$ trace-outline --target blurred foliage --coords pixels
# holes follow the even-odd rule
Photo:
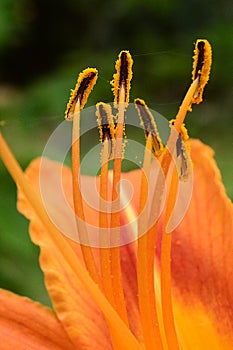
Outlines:
[[[205,100],[202,105],[194,107],[192,114],[186,119],[191,136],[200,138],[214,148],[228,193],[233,199],[232,130],[232,107],[233,46],[232,39],[233,3],[229,0],[218,1],[184,0],[149,0],[145,2],[137,0],[116,0],[88,1],[84,0],[59,2],[54,0],[0,0],[0,119],[6,120],[5,135],[22,165],[26,166],[33,157],[40,155],[50,134],[62,119],[70,89],[74,86],[77,73],[87,66],[97,67],[99,71],[99,80],[88,102],[89,106],[99,100],[112,101],[112,96],[109,82],[114,71],[114,62],[120,50],[129,49],[134,59],[134,73],[131,100],[138,96],[146,99],[149,106],[168,118],[173,117],[190,82],[193,44],[197,38],[207,38],[213,46],[213,67],[210,81],[205,92]],[[0,166],[0,286],[48,303],[48,299],[42,283],[42,275],[38,266],[38,249],[31,244],[27,232],[27,222],[16,210],[16,194],[15,187],[1,163]]]

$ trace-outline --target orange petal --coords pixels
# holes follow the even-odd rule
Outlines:
[[[1,345],[1,349],[8,350],[14,349],[23,350],[27,349],[50,350],[50,349],[59,350],[67,349],[68,350],[75,349],[64,330],[63,326],[52,311],[48,308],[25,297],[21,297],[5,290],[0,290],[0,323]]]
[[[217,331],[216,326],[212,319],[206,310],[205,306],[197,302],[184,305],[183,301],[173,300],[173,306],[178,336],[181,349],[188,349],[190,350],[203,349],[220,350],[218,349],[227,350],[232,350],[232,340],[228,337],[221,333]]]
[[[52,285],[52,281],[51,272],[47,271],[52,269],[54,276],[56,269],[58,272],[56,278],[60,280],[59,285],[68,290],[70,283],[66,281],[63,275],[68,275],[64,268],[65,262],[61,261],[62,257],[54,258],[55,254],[51,251],[50,244],[47,240],[47,236],[42,227],[39,229],[39,223],[28,203],[19,190],[18,210],[31,220],[30,233],[33,241],[41,246],[41,266],[45,273],[47,287],[53,300],[55,308],[59,312],[55,299],[57,299],[57,292]],[[57,175],[60,171],[60,167],[58,163],[48,160],[43,159],[43,166],[40,170],[42,174],[43,187],[45,188],[47,208],[54,218],[59,218],[59,226],[65,228],[72,233],[73,230],[72,226],[73,212],[66,209],[64,199],[56,188]],[[137,338],[141,339],[141,330],[139,326],[139,313],[137,297],[137,286],[135,245],[132,243],[121,247],[122,257],[123,281],[124,285],[127,308],[129,316],[130,327]],[[93,334],[95,329],[101,334],[99,328],[103,329],[104,334],[101,336],[101,340],[108,343],[109,339],[106,330],[106,325],[100,316],[94,304],[90,302],[88,295],[83,290],[81,285],[74,289],[77,296],[73,294],[74,301],[71,306],[78,309],[80,315],[83,314],[84,319],[93,313],[88,322],[81,322],[87,326],[83,334]],[[94,203],[96,210],[94,210],[89,206],[84,206],[86,217],[89,218],[89,223],[93,225],[98,223],[98,216],[99,200],[98,195],[99,181],[99,177],[95,178],[87,176],[83,176],[81,180],[84,192],[84,196],[88,203]],[[136,212],[136,208],[132,206],[132,203],[138,203],[140,192],[139,185],[135,191],[132,187],[127,191],[127,182],[125,182],[124,190],[125,198],[130,199],[132,190],[134,191],[129,213],[122,209],[121,224],[126,224],[135,219]],[[65,194],[65,198],[72,209],[72,184],[71,171],[66,167],[62,167],[62,173],[63,189]],[[40,158],[32,162],[26,172],[27,176],[32,184],[38,189],[39,176]],[[133,171],[122,175],[123,180],[137,179],[139,172]],[[78,258],[82,260],[79,245],[69,240],[69,242],[77,253]],[[128,228],[122,230],[122,235],[133,235],[132,229]],[[94,248],[94,254],[98,259],[98,253]],[[68,297],[65,291],[65,302]],[[82,297],[78,294],[81,289]],[[93,323],[90,319],[95,319],[94,324]],[[97,319],[101,320],[98,325]],[[67,327],[70,329],[69,322],[68,323]]]
[[[29,218],[31,222],[30,227],[30,232],[31,238],[35,244],[39,245],[41,250],[40,260],[40,264],[45,276],[45,283],[57,315],[73,343],[78,348],[93,349],[111,349],[108,331],[105,321],[102,314],[81,283],[77,279],[63,257],[50,241],[46,232],[25,198],[19,189],[19,194],[18,205],[19,211]],[[63,210],[63,202],[60,201],[59,194],[53,189],[54,177],[60,170],[60,164],[48,160],[42,170],[44,172],[43,177],[47,184],[49,210],[53,211],[55,217],[60,216],[63,228],[69,228],[71,217],[69,211]],[[29,180],[38,191],[40,158],[31,163],[26,172]],[[67,197],[67,201],[71,202],[71,176],[69,168],[63,167],[62,171],[63,189]],[[67,238],[72,247],[77,254],[77,259],[80,259],[80,252],[79,245]]]
[[[123,282],[124,291],[127,311],[129,320],[129,325],[133,333],[139,341],[142,341],[142,332],[140,324],[140,318],[138,300],[137,274],[136,267],[136,256],[135,247],[133,243],[121,247],[121,262]]]
[[[192,140],[191,144],[192,152],[192,158],[194,165],[194,183],[193,194],[189,209],[182,222],[173,234],[172,259],[172,272],[177,299],[178,298],[188,309],[190,305],[194,311],[197,306],[201,304],[215,328],[221,336],[229,336],[231,340],[231,345],[233,348],[233,294],[232,292],[233,282],[233,207],[231,202],[227,197],[225,190],[221,182],[221,178],[220,173],[213,158],[213,153],[212,149],[204,145],[199,140]]]

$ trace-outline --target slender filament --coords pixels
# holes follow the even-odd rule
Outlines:
[[[128,319],[125,302],[123,287],[121,267],[120,244],[120,186],[122,157],[122,142],[124,127],[124,117],[125,105],[124,101],[125,95],[124,86],[123,84],[120,90],[120,94],[118,108],[118,120],[116,128],[116,139],[115,154],[113,174],[112,197],[111,228],[111,266],[112,284],[116,309],[126,324],[128,325]]]
[[[172,234],[169,232],[167,232],[167,224],[172,214],[175,205],[177,193],[178,185],[178,175],[176,169],[172,170],[173,172],[170,186],[165,208],[165,218],[163,228],[162,240],[161,249],[161,300],[163,320],[164,329],[167,343],[169,349],[176,350],[180,349],[178,341],[177,334],[175,326],[173,310],[172,304],[171,285],[171,252]]]
[[[108,140],[103,141],[103,147],[101,156],[101,160],[102,166],[101,165],[100,184],[100,210],[99,215],[100,237],[100,262],[102,282],[104,292],[106,296],[113,306],[115,304],[112,284],[111,265],[110,242],[108,216],[107,210],[108,192],[108,180],[109,182],[108,175],[109,175],[108,170]]]
[[[140,208],[138,224],[138,250],[137,257],[138,255],[137,264],[138,290],[140,313],[145,349],[158,350],[162,349],[162,344],[158,322],[155,297],[154,282],[154,268],[155,246],[149,247],[148,243],[151,244],[151,239],[147,236],[151,235],[155,236],[155,243],[157,236],[157,230],[154,231],[148,230],[148,184],[150,173],[152,153],[152,145],[153,141],[151,132],[149,133],[147,139],[142,172],[140,200]]]
[[[78,98],[75,108],[73,118],[72,141],[72,170],[73,192],[73,197],[76,220],[81,249],[86,266],[88,271],[95,282],[99,285],[101,284],[99,274],[90,245],[89,244],[88,235],[85,223],[85,217],[84,213],[83,202],[80,185],[80,103]]]

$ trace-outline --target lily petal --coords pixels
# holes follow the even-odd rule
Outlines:
[[[71,271],[67,272],[68,267],[62,259],[62,257],[56,258],[54,252],[52,252],[46,237],[47,236],[30,206],[20,190],[18,191],[18,209],[22,213],[31,221],[30,230],[31,237],[34,243],[41,246],[41,252],[40,263],[42,268],[45,273],[46,283],[49,292],[59,316],[66,323],[63,314],[67,308],[67,327],[73,335],[72,327],[80,323],[83,316],[83,323],[85,330],[82,334],[81,338],[88,339],[88,332],[91,334],[96,331],[104,333],[102,337],[98,336],[97,338],[106,343],[102,346],[109,346],[109,339],[105,322],[100,315],[99,311],[91,301],[81,285],[77,286],[72,286],[72,294],[70,288],[72,282],[70,276],[68,282],[63,276],[68,276]],[[43,159],[43,165],[41,169],[41,159],[35,159],[29,166],[26,171],[27,177],[37,190],[39,190],[39,172],[42,171],[43,185],[46,190],[46,203],[50,212],[56,218],[60,218],[59,226],[66,227],[67,231],[72,232],[72,219],[73,212],[64,209],[64,199],[62,200],[58,191],[56,190],[55,179],[60,170],[60,164],[52,161]],[[136,250],[134,242],[121,247],[122,265],[122,271],[126,303],[130,325],[132,331],[138,339],[141,339],[141,335],[139,311],[137,296]],[[98,223],[98,207],[99,203],[96,197],[99,186],[99,178],[84,176],[82,179],[85,199],[90,203],[95,203],[96,210],[85,205],[85,212],[90,224]],[[124,181],[124,185],[122,190],[125,194],[125,200],[135,203],[138,207],[140,191],[138,185],[132,199],[130,188],[127,192],[127,183],[133,178],[140,176],[139,170],[121,174]],[[63,189],[69,206],[72,207],[72,175],[70,169],[63,167],[62,172]],[[60,286],[69,292],[63,292],[66,296],[61,312],[63,316],[60,316],[59,308],[55,300],[60,292],[55,290],[53,283],[53,279],[57,280],[55,284]],[[123,210],[122,212],[121,223],[127,225],[131,220],[135,222],[135,218],[137,209],[131,205],[129,215]],[[71,240],[68,240],[77,254],[77,257],[82,261],[82,257],[79,245]],[[71,321],[69,313],[72,309],[72,316],[77,308],[80,320],[76,320],[73,315],[73,326],[70,325]],[[65,304],[69,294],[72,295],[72,308]],[[123,229],[122,235],[133,235],[133,230]],[[98,263],[98,251],[94,249],[94,254]],[[97,192],[88,190],[97,188]],[[60,295],[59,300],[59,306],[62,299]]]
[[[218,349],[231,350],[232,348],[232,340],[226,335],[218,331],[216,324],[213,319],[206,310],[206,307],[199,303],[198,302],[186,304],[182,301],[174,299],[173,303],[176,326],[177,331],[181,348],[182,349],[187,349],[192,350],[199,349],[203,349],[220,350]]]
[[[140,318],[138,300],[137,296],[138,294],[137,280],[136,261],[136,254],[135,245],[132,243],[121,247],[121,261],[123,282],[125,297],[127,311],[129,320],[129,324],[132,331],[139,341],[142,341],[142,332],[140,324]]]
[[[220,173],[213,158],[213,152],[211,148],[196,140],[192,140],[191,144],[192,154],[192,158],[194,165],[194,183],[193,194],[189,209],[182,222],[173,234],[172,259],[172,274],[174,282],[175,294],[179,301],[188,308],[192,305],[193,313],[195,309],[200,310],[200,306],[207,314],[210,319],[212,324],[222,337],[228,337],[232,348],[233,344],[233,293],[232,293],[233,281],[233,205],[227,196],[221,180]],[[201,328],[201,320],[199,324]],[[206,332],[203,336],[207,336]]]
[[[173,233],[172,256],[172,269],[174,300],[174,309],[178,333],[184,348],[197,349],[201,343],[203,348],[219,349],[217,348],[231,349],[233,345],[233,295],[232,291],[233,283],[233,210],[232,203],[227,196],[221,180],[221,176],[213,157],[214,153],[212,149],[197,140],[191,140],[192,158],[194,165],[194,181],[193,194],[189,208],[180,224]],[[134,188],[138,189],[138,180],[135,172],[131,172],[126,175]],[[133,198],[133,207],[138,208],[138,195]],[[191,342],[194,337],[198,338],[194,347]],[[206,347],[202,344],[210,344]]]
[[[45,276],[45,282],[55,310],[58,317],[62,323],[73,344],[78,348],[93,349],[111,349],[111,345],[107,326],[101,312],[81,283],[76,278],[65,260],[61,254],[51,243],[45,230],[22,193],[19,188],[18,210],[31,220],[29,232],[32,240],[35,244],[39,245],[41,250],[40,259],[40,264]],[[55,204],[53,208],[56,216],[62,213],[65,224],[69,225],[70,217],[62,210],[56,197],[56,191],[52,191],[51,187],[53,183],[53,175],[61,169],[59,164],[48,160],[47,166],[42,168],[46,173],[46,180],[50,189],[51,200],[50,205]],[[36,190],[39,191],[39,180],[40,158],[31,163],[26,172],[27,177]],[[63,166],[62,173],[64,189],[68,196],[70,189],[66,182],[70,183],[71,177],[69,169]],[[67,238],[68,241],[77,255],[77,259],[81,259],[80,248],[78,244]],[[93,339],[90,341],[90,334]],[[73,198],[67,198],[68,201]]]
[[[64,330],[63,326],[57,318],[53,311],[48,308],[25,297],[22,297],[10,292],[0,289],[0,322],[1,344],[1,349],[8,350],[14,349],[25,350],[33,349],[34,350],[48,350],[52,349],[57,350],[61,350],[65,349],[70,350],[75,349]]]

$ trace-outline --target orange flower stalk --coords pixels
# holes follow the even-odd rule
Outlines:
[[[124,150],[128,150],[123,139],[132,75],[132,59],[128,51],[122,51],[117,61],[113,82],[114,108],[118,111],[115,120],[110,105],[102,102],[97,104],[96,113],[102,150],[100,158],[101,168],[100,177],[81,176],[80,143],[80,124],[82,120],[82,110],[97,79],[97,69],[88,68],[81,73],[67,107],[65,118],[73,122],[72,147],[72,171],[60,163],[44,158],[35,159],[24,173],[0,133],[0,156],[18,187],[18,209],[31,221],[29,230],[32,241],[41,247],[40,265],[44,273],[46,286],[53,305],[53,310],[4,290],[0,290],[0,328],[2,349],[129,349],[156,350],[233,349],[233,296],[232,289],[233,207],[224,190],[219,172],[213,158],[213,151],[198,140],[189,141],[187,131],[183,124],[185,116],[193,103],[201,103],[204,86],[208,81],[211,62],[211,47],[205,39],[196,42],[193,70],[193,80],[176,117],[170,124],[170,135],[164,147],[152,113],[142,99],[136,99],[135,104],[146,138],[142,168],[125,173],[121,171]],[[193,189],[189,207],[180,214],[177,209],[186,202],[179,189],[192,183]],[[99,197],[95,207],[87,199],[85,193],[94,198],[96,189]],[[128,197],[127,188],[119,185],[120,181],[131,184],[131,193]],[[62,197],[56,186],[57,175],[61,179]],[[46,204],[41,189],[41,179],[46,190]],[[92,226],[94,230],[95,245],[89,231]],[[64,205],[64,198],[71,211],[67,211]],[[70,231],[74,232],[72,239],[68,236]],[[111,162],[114,170],[109,170]]]

